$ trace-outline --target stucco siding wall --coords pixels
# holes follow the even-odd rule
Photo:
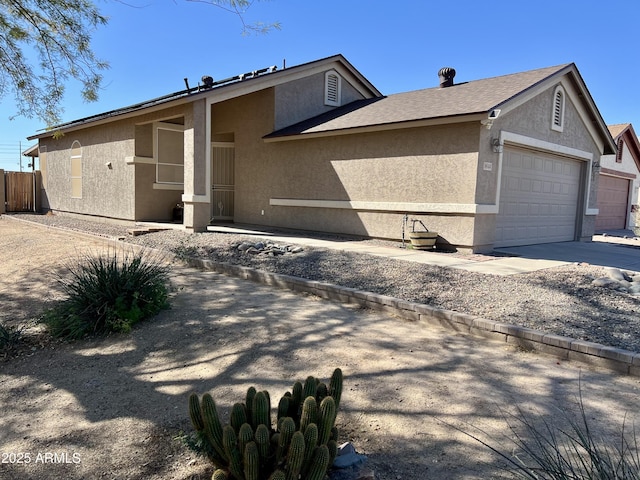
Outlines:
[[[324,105],[325,81],[325,73],[320,73],[301,79],[292,81],[275,87],[275,119],[274,130],[286,127],[336,108],[336,107]],[[341,104],[344,105],[363,98],[361,94],[349,83],[347,79],[343,78],[341,84]]]
[[[161,190],[152,188],[156,178],[156,169],[155,165],[142,164],[135,166],[136,209],[135,218],[136,221],[168,221],[172,220],[173,212],[173,207],[180,203],[182,198],[182,190]]]
[[[442,203],[474,204],[477,163],[478,127],[472,123],[453,126],[443,126],[271,143],[263,142],[262,137],[272,131],[274,96],[267,91],[213,105],[212,110],[212,137],[233,133],[235,144],[235,203],[234,220],[238,222],[401,239],[403,211],[386,211],[273,206],[270,199],[375,202]],[[413,216],[421,219],[432,230],[441,231],[447,242],[472,246],[475,220],[472,215],[457,216],[433,214]]]
[[[153,137],[152,122],[177,118],[185,115],[185,111],[190,111],[192,106],[188,105],[150,113],[104,125],[69,132],[57,139],[51,138],[40,139],[40,145],[47,149],[47,173],[46,198],[50,209],[61,211],[126,220],[170,220],[173,206],[181,200],[181,192],[154,189],[155,175],[155,164],[129,164],[126,160],[137,156],[153,158]],[[77,140],[82,148],[82,198],[71,197],[71,145]]]
[[[271,161],[288,174],[273,175],[271,197],[278,198],[391,202],[436,203],[473,203],[475,196],[475,174],[477,157],[473,126],[469,124],[457,128],[445,127],[422,128],[286,142],[277,144],[268,144]]]
[[[142,157],[153,157],[153,125],[150,123],[139,125],[135,125],[135,155]]]
[[[107,128],[92,128],[68,133],[58,139],[49,138],[39,140],[47,149],[47,195],[49,207],[54,210],[132,220],[134,216],[134,181],[132,170],[125,162],[125,157],[134,154],[134,129],[132,123],[118,122]],[[82,146],[82,198],[73,198],[71,192],[71,147],[76,140]],[[111,161],[111,168],[105,165]]]

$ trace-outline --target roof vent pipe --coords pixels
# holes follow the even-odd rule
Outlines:
[[[454,83],[453,81],[456,73],[455,69],[448,67],[443,67],[438,71],[438,75],[440,80],[440,88],[451,87]]]

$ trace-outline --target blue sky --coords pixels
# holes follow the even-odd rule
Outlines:
[[[111,68],[105,72],[103,88],[96,103],[85,103],[80,99],[78,84],[68,83],[62,118],[67,121],[110,110],[183,89],[185,76],[193,87],[204,74],[219,79],[273,65],[292,66],[341,53],[384,94],[438,86],[437,70],[446,65],[457,69],[456,83],[572,62],[576,63],[606,123],[633,123],[640,132],[640,60],[640,35],[636,34],[640,13],[640,3],[636,0],[539,0],[532,2],[509,0],[443,2],[435,0],[407,0],[400,2],[384,2],[377,0],[271,0],[254,3],[245,16],[247,21],[280,22],[283,29],[264,35],[241,36],[242,25],[234,15],[207,4],[182,0],[153,0],[99,1],[101,11],[110,18],[109,24],[94,33],[93,46],[98,56],[110,62]],[[26,138],[45,126],[36,119],[9,119],[15,109],[10,97],[0,98],[0,169],[19,170],[18,145],[29,146]]]

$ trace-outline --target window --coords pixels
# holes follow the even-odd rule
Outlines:
[[[82,147],[78,141],[73,141],[71,148],[71,198],[82,198]]]
[[[564,89],[559,84],[554,90],[553,101],[552,118],[551,129],[557,131],[562,132],[564,125],[565,94]]]
[[[157,123],[154,131],[155,135],[154,150],[154,154],[156,162],[156,182],[167,184],[183,184],[184,180],[184,128],[182,125],[166,123]]]
[[[325,74],[325,105],[336,106],[340,106],[341,102],[341,78],[338,73],[332,70]]]

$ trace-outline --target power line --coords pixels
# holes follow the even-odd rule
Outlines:
[[[20,141],[13,143],[0,143],[0,164],[5,165],[11,165],[13,169],[22,171],[29,162],[29,160],[23,157],[22,153],[29,145]]]

